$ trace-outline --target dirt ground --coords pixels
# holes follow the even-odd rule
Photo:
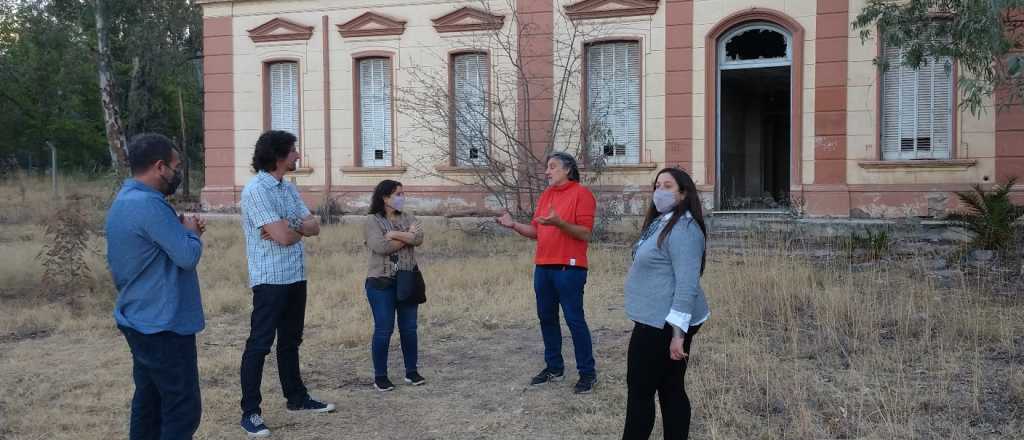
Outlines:
[[[402,364],[397,335],[391,349],[391,377],[396,383],[396,390],[384,394],[373,389],[368,347],[329,347],[317,342],[321,327],[307,328],[301,354],[304,382],[315,396],[337,405],[337,411],[330,414],[292,414],[285,410],[273,354],[268,355],[263,385],[263,412],[275,439],[504,439],[619,438],[622,421],[597,416],[624,410],[624,352],[628,339],[628,325],[617,328],[592,328],[600,364],[600,382],[592,395],[575,395],[571,338],[564,328],[567,378],[559,383],[530,387],[528,379],[544,365],[539,329],[522,327],[487,330],[468,336],[436,336],[437,330],[423,325],[420,337],[420,370],[429,382],[417,388],[401,382]],[[20,422],[49,428],[29,438],[11,434],[10,440],[34,438],[123,438],[131,395],[130,356],[119,332],[99,331],[84,335],[61,335],[0,343],[0,373],[9,391],[43,405],[42,395],[50,395],[57,407],[38,408]],[[198,338],[205,415],[197,439],[245,438],[238,424],[239,383],[237,366],[249,327],[236,319],[218,318],[208,321],[208,327]],[[59,389],[46,385],[50,381],[67,383]],[[59,417],[68,411],[73,417]]]

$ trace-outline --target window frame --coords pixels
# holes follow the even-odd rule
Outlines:
[[[755,21],[737,26],[720,37],[718,41],[716,51],[718,70],[726,70],[756,68],[793,66],[793,42],[792,35],[783,27],[775,23],[764,21]],[[727,45],[734,38],[744,33],[755,30],[762,31],[768,31],[780,34],[783,38],[786,46],[785,57],[753,60],[741,60],[731,61],[727,59]]]
[[[948,161],[958,159],[958,123],[959,109],[958,64],[957,59],[949,58],[950,69],[949,74],[950,79],[949,100],[949,120],[947,124],[949,132],[947,154],[943,157],[914,157],[904,156],[902,152],[896,157],[886,157],[886,150],[884,141],[886,136],[885,127],[885,79],[886,71],[879,67],[876,71],[876,79],[875,84],[877,85],[876,104],[877,117],[876,122],[876,140],[878,145],[875,160],[887,162],[928,161]],[[880,36],[876,41],[877,61],[886,62],[886,44]],[[903,68],[901,63],[889,63],[888,68]],[[881,35],[882,29],[878,28],[876,35]],[[901,122],[897,121],[897,126]]]
[[[396,167],[396,157],[397,145],[395,131],[395,117],[396,113],[395,104],[395,71],[396,67],[394,63],[395,57],[394,53],[383,51],[368,51],[352,54],[353,63],[352,72],[353,111],[354,119],[353,124],[354,144],[354,167],[362,169],[390,169]],[[367,165],[363,157],[362,132],[362,115],[361,104],[362,94],[360,76],[360,62],[370,59],[385,59],[389,66],[388,72],[390,84],[390,108],[387,116],[390,127],[390,156],[387,160],[389,165]]]
[[[263,77],[263,104],[262,108],[263,112],[263,131],[271,130],[273,118],[271,69],[273,65],[282,64],[295,64],[296,68],[296,102],[297,122],[296,133],[292,133],[296,136],[296,148],[300,155],[300,167],[305,158],[305,154],[303,146],[303,111],[302,64],[300,59],[296,58],[274,58],[265,60],[262,63],[263,67],[262,71]]]
[[[644,107],[646,103],[645,96],[645,74],[644,69],[645,49],[643,37],[623,37],[619,36],[591,40],[584,42],[581,61],[581,109],[582,129],[581,138],[585,156],[585,164],[590,166],[597,157],[603,157],[605,167],[630,166],[642,165],[646,159],[647,153],[644,147],[645,131],[646,125]],[[609,160],[603,151],[599,154],[590,147],[591,116],[589,88],[590,84],[590,72],[589,68],[590,56],[590,50],[593,46],[618,43],[632,43],[637,45],[638,102],[637,111],[638,128],[637,147],[637,161],[623,160]],[[623,156],[628,157],[628,148]]]
[[[466,161],[460,164],[458,154],[458,133],[456,124],[457,114],[457,107],[455,62],[458,57],[469,55],[482,55],[484,75],[486,82],[486,88],[484,98],[485,111],[487,120],[487,126],[486,131],[487,141],[485,148],[489,146],[493,139],[493,126],[490,121],[492,116],[491,96],[493,84],[490,51],[482,49],[467,49],[450,52],[448,62],[449,76],[448,80],[449,94],[449,166],[465,168],[485,166],[490,162],[486,153],[475,162]]]

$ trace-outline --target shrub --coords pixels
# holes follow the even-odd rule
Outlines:
[[[874,231],[866,228],[863,236],[855,231],[851,232],[846,246],[849,253],[850,258],[855,259],[857,250],[863,250],[865,257],[869,260],[877,260],[888,254],[891,246],[891,237],[888,231],[884,230]]]
[[[1016,243],[1016,232],[1014,223],[1024,214],[1024,206],[1016,205],[1010,200],[1010,194],[1016,182],[1016,178],[1010,178],[1005,185],[995,185],[991,192],[983,190],[980,185],[974,185],[972,191],[966,192],[957,192],[956,194],[964,208],[950,214],[947,218],[973,235],[971,246],[978,249],[1006,252],[1012,251]]]

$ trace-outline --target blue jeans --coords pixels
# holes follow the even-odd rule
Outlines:
[[[581,376],[591,376],[596,374],[591,335],[585,319],[583,304],[584,287],[587,279],[587,270],[580,268],[549,266],[535,266],[534,282],[538,314],[544,346],[544,354],[547,368],[557,371],[564,371],[564,362],[561,352],[562,339],[559,318],[560,305],[573,340],[577,368]]]
[[[151,334],[144,334],[130,328],[119,326],[131,350],[133,362],[133,375],[135,390],[131,405],[129,440],[192,439],[199,425],[202,411],[197,362],[196,335],[179,335],[168,331]]]
[[[374,371],[375,377],[388,376],[388,355],[391,337],[394,331],[396,316],[398,324],[400,339],[406,374],[416,371],[418,358],[417,317],[418,304],[412,303],[398,303],[396,297],[396,290],[394,284],[387,288],[377,288],[372,280],[367,280],[365,286],[368,300],[373,317],[374,325],[371,348]]]

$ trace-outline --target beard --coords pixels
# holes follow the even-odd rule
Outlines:
[[[297,159],[296,161],[292,161],[292,162],[288,164],[287,171],[292,172],[296,171],[297,169]]]

